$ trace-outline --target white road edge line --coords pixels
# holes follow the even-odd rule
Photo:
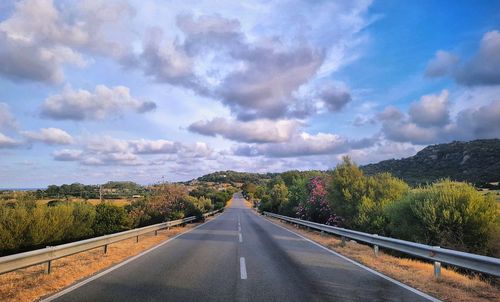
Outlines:
[[[42,302],[48,302],[58,298],[86,284],[107,274],[121,267],[122,266],[127,264],[148,253],[160,247],[181,236],[207,224],[213,221],[218,217],[224,213],[221,214],[208,221],[197,226],[189,230],[183,232],[155,246],[149,249],[142,252],[141,253],[115,265],[96,275],[90,277],[63,290],[54,294],[54,295],[48,297],[39,301]]]
[[[442,302],[440,300],[405,284],[392,278],[370,268],[336,252],[312,240],[290,230],[289,229],[277,224],[270,220],[263,218],[267,221],[278,227],[279,227],[317,246],[345,260],[372,273],[383,278],[400,286],[422,297],[434,302]]]
[[[243,234],[239,233],[239,242],[242,243],[243,242],[242,235]]]
[[[245,280],[247,279],[247,275],[245,259],[244,257],[240,257],[240,275],[241,279]]]

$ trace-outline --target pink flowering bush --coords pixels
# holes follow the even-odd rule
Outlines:
[[[300,202],[297,208],[297,217],[301,219],[337,226],[340,224],[340,218],[333,213],[326,198],[327,193],[324,179],[320,177],[313,177],[306,186],[309,194],[307,200]]]

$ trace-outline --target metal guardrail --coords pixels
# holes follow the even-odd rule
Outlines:
[[[459,267],[500,277],[500,259],[491,257],[468,253],[422,244],[381,236],[374,234],[369,234],[357,231],[331,226],[267,212],[263,212],[265,215],[295,224],[304,226],[324,232],[341,236],[344,243],[346,238],[348,238],[373,245],[375,255],[378,255],[378,248],[381,247],[401,252],[428,260],[433,261],[435,277],[439,280],[441,263],[444,263]]]
[[[0,274],[10,272],[19,269],[47,262],[46,273],[50,273],[51,269],[51,261],[68,256],[100,247],[104,247],[104,253],[107,253],[107,249],[108,245],[114,243],[127,239],[135,237],[138,243],[139,236],[155,231],[155,236],[159,230],[191,222],[197,219],[194,215],[186,218],[157,224],[103,236],[88,239],[65,244],[56,246],[50,246],[42,249],[10,255],[4,257],[0,257]],[[223,209],[218,210],[203,214],[203,218],[216,214]]]

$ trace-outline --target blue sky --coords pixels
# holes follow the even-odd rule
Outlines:
[[[146,184],[163,179],[174,181],[191,179],[212,171],[229,169],[254,172],[281,171],[292,169],[327,169],[335,166],[345,154],[362,164],[412,155],[427,145],[452,141],[500,137],[500,4],[496,1],[220,1],[215,4],[210,1],[165,1],[105,0],[75,1],[24,0],[1,2],[0,7],[0,187],[36,187],[73,182],[99,183],[111,180],[131,180]]]

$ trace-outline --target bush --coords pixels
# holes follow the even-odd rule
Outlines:
[[[101,203],[96,206],[96,214],[94,223],[92,227],[94,235],[97,236],[118,232],[129,228],[130,224],[127,214],[124,208],[109,204],[105,203]]]
[[[435,184],[415,190],[409,194],[401,201],[387,207],[386,212],[389,222],[389,228],[392,235],[403,239],[475,253],[490,253],[492,231],[495,226],[496,206],[493,196],[482,194],[469,184],[445,180]]]
[[[27,238],[31,244],[36,246],[42,244],[46,245],[65,240],[69,236],[67,236],[72,227],[73,223],[72,207],[69,205],[61,205],[52,207],[42,206],[37,206],[30,211],[31,219],[28,229]]]
[[[306,199],[302,200],[299,204],[297,214],[300,219],[308,220],[310,221],[332,225],[339,225],[340,222],[338,217],[332,211],[326,198],[325,182],[323,178],[319,177],[313,177],[309,182],[306,187],[308,195]]]
[[[381,234],[387,234],[387,229],[388,221],[387,217],[384,213],[384,209],[391,204],[399,200],[405,196],[409,189],[408,185],[403,181],[392,176],[388,173],[382,173],[374,176],[365,178],[367,190],[360,203],[358,211],[358,215],[355,219],[355,223],[358,229],[365,232]]]
[[[68,233],[68,238],[76,240],[93,236],[93,227],[96,217],[96,207],[87,202],[73,202],[73,225]]]
[[[25,206],[18,204],[11,206],[6,206],[2,204],[0,207],[0,254],[8,250],[14,250],[20,247],[26,240],[26,231],[30,221],[30,214]]]

